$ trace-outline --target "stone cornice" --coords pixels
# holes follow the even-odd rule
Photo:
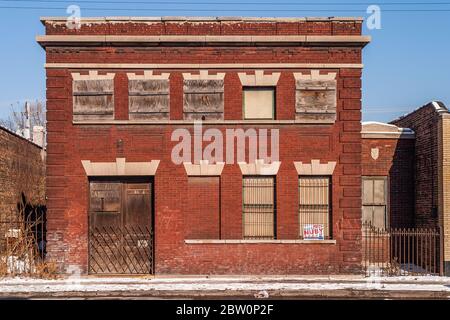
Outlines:
[[[358,46],[363,47],[371,41],[370,36],[352,35],[325,35],[321,36],[317,35],[275,35],[261,36],[239,35],[182,35],[138,36],[116,35],[41,35],[36,37],[36,41],[43,47],[55,45],[58,46],[84,45],[117,44],[149,45],[153,46],[159,44],[175,44],[184,43],[189,44],[212,45],[217,44],[221,45],[225,43],[228,45],[256,44],[260,43],[265,44],[285,45],[289,44],[298,45],[308,44],[309,45]]]

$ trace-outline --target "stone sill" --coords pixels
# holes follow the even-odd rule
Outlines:
[[[226,239],[220,239],[222,240],[216,239],[186,239],[183,241],[187,244],[332,244],[336,244],[336,240],[299,240],[301,239],[295,240],[248,240]]]

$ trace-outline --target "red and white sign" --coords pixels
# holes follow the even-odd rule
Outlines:
[[[303,226],[303,239],[306,240],[324,240],[324,225],[322,224],[307,224]]]

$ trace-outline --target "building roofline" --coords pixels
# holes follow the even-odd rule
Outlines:
[[[392,124],[373,121],[362,122],[362,127],[361,134],[363,139],[415,139],[415,133],[412,129],[408,128],[403,128]]]
[[[22,136],[1,125],[0,126],[0,130],[2,130],[8,133],[29,143],[35,146],[40,149],[44,150],[44,147],[41,146],[35,143],[31,140],[29,140]]]
[[[448,109],[443,102],[435,100],[434,100],[430,102],[417,108],[408,113],[402,115],[390,121],[389,123],[395,123],[395,122],[405,118],[414,113],[424,108],[426,108],[430,106],[433,106],[435,110],[438,114],[450,114],[449,110]]]
[[[266,22],[289,22],[312,21],[352,21],[361,22],[365,19],[362,17],[250,17],[228,16],[216,16],[218,17],[210,16],[205,17],[185,16],[171,16],[155,17],[147,16],[149,17],[141,16],[106,16],[104,17],[85,17],[81,18],[81,22],[95,22],[99,23],[106,22],[150,22],[167,21],[188,22],[211,21],[226,21],[259,22],[257,21]],[[48,21],[53,22],[67,21],[67,17],[61,16],[45,17],[40,17],[40,20],[43,24]]]

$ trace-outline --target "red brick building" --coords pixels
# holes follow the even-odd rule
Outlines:
[[[400,128],[395,125],[375,122],[364,122],[362,126],[362,196],[363,220],[370,221],[376,226],[382,228],[391,227],[398,228],[415,227],[414,219],[415,215],[414,205],[415,197],[415,134],[413,130],[406,128]]]
[[[232,18],[83,18],[80,28],[68,28],[65,18],[43,18],[46,34],[36,39],[46,51],[48,143],[47,174],[48,257],[58,262],[64,270],[78,269],[85,273],[228,274],[356,273],[361,271],[361,95],[362,49],[370,40],[361,34],[362,20],[354,18]],[[266,129],[269,134],[271,156],[265,156],[260,144],[257,157],[251,155],[247,144],[245,157],[231,163],[220,161],[216,149],[212,160],[195,158],[195,150],[206,149],[211,141],[231,129],[246,130],[248,143]],[[178,128],[192,135],[193,154],[182,164],[174,164],[172,154],[180,141],[174,134]],[[195,120],[202,120],[203,131],[195,132]],[[279,157],[273,157],[277,146]]]

